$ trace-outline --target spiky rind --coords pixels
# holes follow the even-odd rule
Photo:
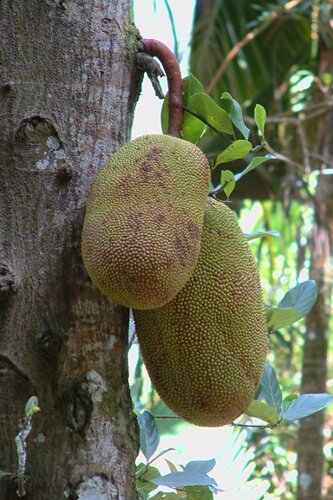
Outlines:
[[[242,413],[253,398],[263,370],[267,352],[267,331],[264,305],[257,265],[235,215],[224,203],[209,200],[205,213],[201,250],[197,266],[192,277],[176,297],[164,307],[149,311],[134,311],[136,329],[144,361],[152,381],[159,395],[176,414],[192,423],[203,426],[218,426],[230,423]]]
[[[108,297],[125,306],[140,309],[146,309],[160,307],[169,301],[181,290],[192,274],[199,255],[204,210],[208,194],[210,174],[208,161],[198,147],[186,141],[165,135],[147,135],[134,140],[124,146],[112,156],[98,174],[89,198],[82,235],[82,253],[85,266],[93,282]]]

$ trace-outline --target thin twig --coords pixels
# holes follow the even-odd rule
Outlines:
[[[270,16],[265,19],[263,23],[257,28],[250,32],[232,48],[228,54],[205,91],[209,94],[213,91],[219,80],[225,72],[227,68],[231,62],[235,57],[242,49],[246,45],[256,37],[262,32],[274,21],[301,3],[304,0],[293,0],[285,4],[283,11],[279,12],[272,12]]]
[[[173,415],[167,416],[169,415],[154,415],[154,419],[180,419],[181,421],[181,417],[180,417]]]
[[[170,447],[170,448],[164,450],[159,453],[159,454],[152,458],[147,462],[147,466],[148,466],[159,458],[165,454],[170,451],[175,451],[175,448]]]
[[[256,37],[260,33],[267,27],[266,23],[261,26],[261,27],[254,30],[249,33],[239,42],[233,47],[227,55],[222,64],[218,70],[210,83],[206,89],[206,92],[210,95],[225,72],[227,68],[231,62],[241,49]]]
[[[283,123],[292,124],[296,126],[300,122],[304,122],[326,113],[333,107],[333,101],[328,101],[325,103],[320,103],[316,105],[305,108],[301,111],[295,111],[289,110],[284,113],[280,113],[267,117],[266,122],[268,124],[276,124]],[[243,116],[246,123],[253,126],[255,125],[255,121],[252,117],[248,116]],[[298,115],[298,117],[288,117],[294,114]],[[316,110],[310,114],[305,114],[314,110]]]
[[[319,160],[323,163],[330,166],[331,167],[333,167],[333,162],[328,158],[324,156],[317,153],[309,153],[309,156],[315,158]],[[321,170],[318,172],[325,175],[325,169]],[[311,172],[314,173],[314,171]]]
[[[260,425],[252,424],[241,424],[233,422],[230,425],[233,427],[251,428],[264,429],[268,429],[266,428],[272,429],[276,427],[280,422],[280,421],[275,424]]]
[[[294,166],[303,173],[304,173],[304,165],[276,151],[270,146],[266,143],[265,146],[266,151],[275,156],[275,158],[283,162],[288,163]]]
[[[213,189],[209,191],[209,196],[213,196],[213,197],[217,194],[223,190],[223,188],[222,184],[221,184],[217,185],[218,186],[211,188]]]
[[[324,107],[324,109],[319,109],[310,114],[303,118],[303,121],[308,120],[312,120],[312,119],[317,117],[328,112],[332,106],[333,105],[331,102],[329,105]]]
[[[158,62],[150,55],[144,52],[138,52],[136,58],[137,67],[143,72],[146,72],[148,77],[151,81],[152,84],[155,91],[156,96],[161,99],[165,98],[160,84],[158,78],[164,76],[165,76]]]
[[[319,102],[318,103],[310,105],[300,111],[291,109],[286,111],[282,113],[279,113],[275,115],[269,118],[274,118],[274,116],[277,118],[282,117],[284,117],[288,115],[295,115],[295,114],[300,116],[300,119],[304,120],[308,119],[308,117],[303,115],[311,111],[320,109],[321,108],[328,108],[323,112],[325,112],[333,106],[333,100],[329,100],[325,101]]]

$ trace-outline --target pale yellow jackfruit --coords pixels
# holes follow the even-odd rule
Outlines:
[[[94,284],[108,297],[125,306],[140,309],[146,309],[159,307],[171,300],[181,290],[192,274],[199,255],[203,217],[209,189],[210,171],[207,159],[197,146],[181,139],[165,135],[149,135],[137,138],[119,149],[108,161],[98,174],[89,197],[82,234],[82,253],[85,266]]]
[[[240,228],[235,214],[222,202],[209,200],[205,212],[202,241],[198,264],[190,280],[172,301],[159,309],[147,311],[134,311],[137,334],[144,361],[153,384],[161,398],[177,415],[192,423],[203,426],[219,426],[228,424],[244,412],[253,398],[262,374],[267,352],[267,330],[264,304],[257,266],[247,241]]]

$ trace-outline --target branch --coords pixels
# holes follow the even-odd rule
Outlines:
[[[288,164],[292,165],[298,169],[301,173],[304,173],[304,168],[303,164],[300,163],[280,153],[279,153],[266,143],[265,144],[265,150],[274,156],[275,156],[276,159]]]
[[[174,415],[153,415],[154,419],[182,419],[181,417]]]
[[[300,4],[304,0],[293,0],[285,4],[283,11],[279,12],[274,11],[270,15],[259,27],[250,32],[232,48],[230,52],[229,52],[207,88],[206,91],[209,95],[213,91],[219,80],[225,72],[227,68],[231,62],[244,46],[246,45],[256,37],[262,32],[275,20],[279,18],[279,17],[295,7]]]
[[[324,156],[317,153],[309,153],[309,157],[311,157],[317,159],[328,166],[332,169],[333,167],[333,161],[329,158]],[[318,173],[325,174],[326,171],[326,175],[327,174],[326,169],[322,169],[318,171],[320,172]]]
[[[163,100],[164,95],[158,79],[158,77],[165,76],[159,64],[153,57],[148,54],[144,52],[138,52],[136,59],[137,66],[142,72],[146,72],[148,77],[151,81],[152,84],[155,91],[156,96]]]
[[[243,424],[232,422],[230,425],[233,427],[252,428],[261,429],[268,429],[266,428],[272,429],[276,427],[281,421],[281,420],[274,424],[261,425],[251,424]]]
[[[143,51],[152,56],[158,58],[161,62],[167,77],[169,94],[169,115],[168,134],[172,136],[180,137],[182,128],[183,120],[182,82],[182,80],[178,62],[172,51],[165,45],[161,42],[153,39],[142,39],[139,43],[139,50]]]
[[[304,160],[304,164],[304,165],[276,151],[267,143],[264,144],[264,149],[275,156],[279,160],[285,163],[288,163],[294,166],[304,174],[304,166],[305,164],[305,171],[308,173],[310,169],[310,163],[309,158],[310,154],[307,146],[307,142],[303,126],[303,119],[293,118],[288,118],[282,115],[279,116],[272,116],[267,118],[266,123],[271,124],[287,123],[296,127],[299,137]],[[256,121],[251,117],[246,116],[245,120],[249,125],[254,126]]]

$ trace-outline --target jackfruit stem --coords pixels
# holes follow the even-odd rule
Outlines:
[[[168,131],[168,135],[176,137],[180,137],[183,123],[183,111],[182,88],[182,80],[178,62],[173,52],[168,47],[158,40],[145,38],[140,40],[143,51],[150,55],[159,59],[167,76],[169,95],[169,110]]]

